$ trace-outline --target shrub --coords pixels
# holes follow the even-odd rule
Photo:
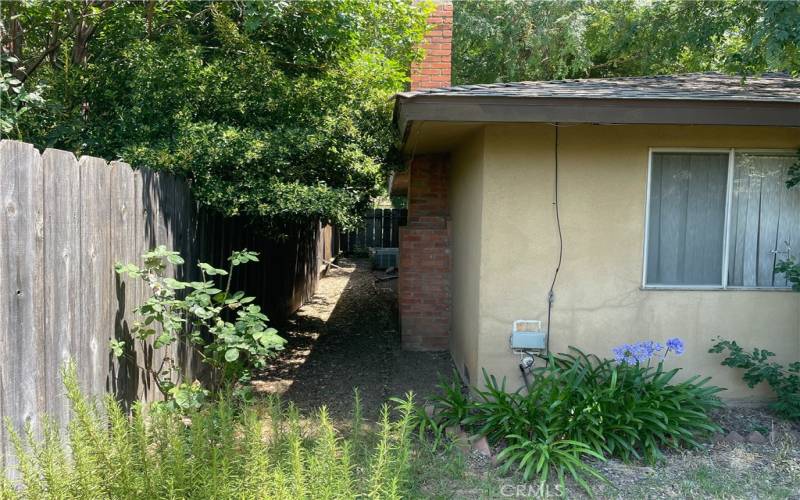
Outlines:
[[[791,283],[793,291],[800,291],[800,263],[791,258],[787,259],[787,260],[778,262],[775,267],[775,273],[783,273],[788,282]],[[795,167],[800,174],[800,160],[799,160]],[[799,175],[797,179],[800,179]]]
[[[411,427],[417,430],[420,441],[424,440],[429,434],[432,438],[432,444],[431,451],[436,451],[441,443],[446,429],[451,426],[460,425],[467,416],[473,405],[460,382],[458,374],[455,370],[450,379],[441,377],[437,385],[441,393],[429,397],[433,410],[430,414],[425,406],[415,406],[411,415]],[[399,405],[405,401],[400,398],[393,397],[389,399]]]
[[[517,470],[522,471],[524,480],[528,480],[534,475],[539,476],[540,486],[547,482],[551,468],[557,473],[560,483],[563,489],[566,471],[590,494],[592,490],[584,478],[590,475],[601,480],[606,480],[597,470],[582,461],[583,456],[591,456],[602,460],[603,456],[595,451],[588,445],[579,441],[563,439],[553,439],[541,440],[519,435],[507,435],[509,445],[498,454],[498,460],[505,462],[501,470],[506,473],[514,464],[518,464]],[[549,432],[545,427],[544,432]]]
[[[430,399],[434,407],[434,412],[438,423],[444,427],[459,425],[468,414],[471,404],[469,397],[464,390],[457,372],[454,372],[450,379],[440,378],[438,385],[441,394],[432,396]]]
[[[769,406],[778,414],[790,420],[800,420],[800,362],[794,362],[785,366],[768,360],[776,354],[764,349],[754,348],[752,353],[748,353],[734,341],[718,338],[716,343],[708,352],[713,353],[728,352],[727,357],[722,361],[721,365],[744,369],[743,379],[751,389],[761,382],[767,382],[776,395],[776,401]]]
[[[155,411],[139,404],[128,417],[110,395],[100,409],[80,393],[73,369],[68,369],[64,378],[73,413],[68,429],[66,448],[56,427],[51,423],[46,426],[43,439],[39,440],[29,431],[21,436],[13,432],[18,460],[18,482],[0,484],[0,498],[18,499],[49,498],[351,498],[359,497],[400,498],[408,487],[409,427],[413,401],[410,394],[399,406],[399,419],[391,421],[388,407],[384,407],[377,432],[363,433],[360,438],[341,436],[334,428],[324,407],[310,423],[302,419],[295,407],[271,398],[265,405],[240,405],[225,396],[185,416],[159,408]]]
[[[616,359],[602,359],[573,348],[566,354],[550,355],[545,366],[533,370],[533,380],[526,391],[507,392],[505,384],[484,373],[485,389],[473,389],[475,397],[461,423],[472,432],[485,435],[491,443],[507,445],[498,455],[506,471],[515,465],[526,480],[537,475],[542,484],[553,471],[562,483],[566,474],[590,492],[586,477],[602,477],[584,460],[616,457],[626,461],[641,458],[653,463],[663,457],[663,450],[697,446],[701,438],[720,429],[708,416],[710,410],[722,405],[715,395],[723,389],[708,385],[708,378],[699,381],[697,376],[681,382],[673,381],[680,369],[666,370],[662,363],[668,353],[682,353],[684,345],[677,339],[671,339],[665,346],[649,341],[615,348]]]
[[[234,268],[258,260],[257,253],[245,250],[233,252],[229,259],[229,270],[218,269],[206,263],[198,263],[203,281],[183,282],[164,275],[168,265],[183,265],[184,261],[178,252],[171,251],[162,245],[143,255],[144,266],[116,264],[116,272],[141,280],[153,294],[134,311],[142,318],[133,325],[132,336],[145,346],[151,342],[154,349],[162,349],[178,341],[181,337],[185,338],[205,364],[211,369],[210,386],[214,393],[224,386],[249,381],[253,371],[264,367],[269,357],[283,347],[284,342],[275,329],[267,326],[268,319],[257,305],[251,304],[256,298],[247,296],[241,291],[231,292],[231,281]],[[160,391],[175,404],[183,408],[197,408],[206,395],[202,387],[187,383],[176,384],[174,380],[181,370],[171,362],[171,357],[163,356],[161,366],[152,366],[152,356],[146,356],[142,368],[152,375]],[[126,355],[125,341],[111,340],[112,352],[118,357]],[[226,277],[225,283],[215,284],[215,277]],[[128,355],[136,362],[134,353],[129,350]]]

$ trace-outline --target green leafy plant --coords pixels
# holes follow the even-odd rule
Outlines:
[[[7,56],[3,51],[0,55],[0,111],[0,138],[11,137],[13,132],[18,139],[22,137],[19,127],[20,122],[26,114],[43,106],[44,101],[41,95],[43,89],[39,86],[31,90],[25,83],[8,71],[6,67],[20,63],[16,57]],[[25,67],[17,67],[17,71],[24,71]]]
[[[547,482],[551,469],[555,471],[563,489],[565,476],[568,472],[588,493],[592,491],[585,479],[588,475],[605,482],[605,477],[594,468],[588,465],[583,461],[583,457],[589,456],[600,460],[604,460],[603,456],[588,445],[579,441],[563,439],[559,440],[533,440],[527,437],[519,435],[507,435],[508,446],[499,453],[497,458],[505,464],[500,469],[506,473],[515,463],[518,471],[522,471],[524,480],[528,480],[535,476],[539,477],[540,486]]]
[[[800,420],[800,362],[793,362],[785,366],[769,360],[776,354],[764,349],[754,348],[751,352],[747,352],[736,341],[717,338],[709,353],[726,353],[721,365],[745,370],[741,378],[752,388],[765,381],[776,394],[776,401],[770,405],[774,411],[785,418],[797,421]]]
[[[432,437],[431,450],[437,450],[444,440],[445,432],[448,427],[461,425],[462,421],[468,417],[472,404],[461,383],[458,373],[454,371],[450,379],[441,377],[437,385],[440,393],[429,397],[430,404],[423,406],[415,406],[411,414],[412,428],[416,429],[420,441],[424,441],[428,437]],[[389,399],[397,404],[402,404],[404,400],[400,398],[394,397]]]
[[[17,126],[23,138],[41,148],[52,147],[105,158],[121,158],[134,165],[175,172],[190,180],[195,200],[220,213],[256,219],[261,229],[285,236],[294,225],[330,220],[340,227],[354,224],[371,198],[381,193],[385,174],[403,161],[396,149],[390,96],[404,89],[410,64],[421,52],[419,48],[431,3],[400,0],[230,1],[214,0],[200,2],[182,0],[171,2],[0,2],[0,45],[5,53],[16,54],[19,60],[4,65],[3,71],[15,75],[30,90],[41,84],[47,106],[27,107]]]
[[[490,442],[495,443],[499,442],[509,435],[521,433],[532,425],[531,416],[527,414],[527,410],[535,410],[532,406],[525,405],[525,400],[520,389],[512,393],[507,390],[505,377],[498,383],[497,379],[484,370],[483,373],[485,389],[473,389],[476,396],[475,402],[471,407],[470,415],[463,420],[465,425],[476,430],[478,434],[485,435]]]
[[[188,410],[196,410],[200,409],[207,399],[209,395],[209,391],[203,388],[197,380],[192,383],[188,383],[184,382],[179,384],[173,385],[169,390],[170,399],[166,402],[170,409]]]
[[[0,498],[12,500],[51,498],[238,498],[244,499],[355,498],[397,499],[406,497],[409,489],[410,417],[414,404],[410,393],[397,407],[397,419],[389,419],[390,408],[385,405],[376,430],[366,429],[360,446],[338,432],[324,408],[311,418],[303,417],[295,407],[272,397],[261,405],[242,404],[228,393],[221,393],[210,403],[188,413],[169,411],[162,405],[158,411],[137,402],[130,417],[109,394],[100,407],[80,392],[74,367],[69,366],[64,373],[64,382],[73,413],[65,437],[52,421],[45,426],[41,438],[30,428],[20,434],[17,429],[9,429],[16,448],[16,470],[5,469],[2,476],[17,479],[0,481]]]
[[[592,490],[585,478],[592,477],[605,480],[599,472],[585,462],[586,457],[604,460],[603,450],[570,435],[570,416],[567,402],[562,399],[569,396],[569,385],[552,359],[548,379],[541,379],[535,375],[528,394],[523,394],[521,389],[514,392],[507,392],[504,378],[500,383],[484,371],[485,390],[474,389],[477,398],[470,408],[470,415],[463,420],[466,427],[476,434],[485,435],[490,442],[503,448],[496,458],[502,463],[501,472],[507,472],[514,467],[527,481],[536,476],[542,489],[553,471],[563,488],[565,476],[569,475],[591,495]]]
[[[800,185],[800,151],[798,149],[795,163],[789,167],[787,174],[788,178],[786,182],[786,187],[790,189],[799,185]]]
[[[410,417],[410,428],[416,430],[420,442],[425,442],[428,437],[432,438],[430,449],[434,451],[438,450],[443,441],[446,426],[440,423],[433,415],[429,415],[424,406],[417,405],[412,410]],[[399,405],[403,401],[399,398],[393,397],[389,400]]]
[[[505,383],[484,372],[484,389],[473,388],[475,399],[465,404],[450,390],[439,398],[452,399],[450,404],[439,404],[444,408],[466,406],[466,415],[460,421],[471,433],[485,435],[491,443],[505,448],[498,455],[506,472],[515,466],[526,480],[536,476],[542,485],[554,473],[562,484],[567,474],[591,494],[587,478],[603,478],[586,460],[614,457],[627,461],[641,458],[653,463],[663,457],[663,450],[698,446],[701,439],[720,430],[708,415],[711,410],[722,405],[716,395],[722,389],[708,384],[709,379],[690,378],[679,382],[674,380],[680,369],[665,370],[663,362],[667,352],[682,353],[683,345],[679,339],[670,339],[666,348],[655,342],[647,341],[615,348],[616,359],[605,359],[571,348],[569,353],[548,356],[546,365],[532,370],[532,380],[527,389],[509,392]],[[433,416],[434,421],[443,422],[445,417]]]
[[[778,262],[775,266],[775,273],[783,273],[789,283],[791,283],[794,291],[800,291],[800,264],[790,257],[786,260]]]
[[[788,72],[797,75],[800,71],[800,6],[797,1],[767,1],[735,0],[706,2],[673,0],[646,2],[631,0],[600,1],[570,0],[555,2],[547,0],[520,0],[512,2],[490,2],[479,0],[460,0],[454,12],[453,79],[455,84],[469,84],[571,78],[632,76],[711,71],[742,75],[752,75],[772,71]]]
[[[267,361],[285,342],[274,329],[267,326],[268,319],[257,305],[252,304],[255,298],[247,296],[241,291],[231,292],[232,273],[238,266],[258,260],[257,254],[246,250],[233,252],[229,259],[229,270],[218,269],[206,263],[198,263],[202,281],[180,281],[165,275],[168,265],[179,266],[185,263],[179,253],[161,246],[143,255],[144,263],[142,267],[131,264],[117,264],[116,272],[140,279],[152,293],[145,302],[134,311],[142,318],[135,322],[132,329],[132,336],[144,345],[152,342],[153,349],[163,349],[184,338],[195,348],[195,352],[211,370],[209,384],[212,392],[218,392],[223,386],[250,381],[253,371],[264,367]],[[179,370],[170,356],[163,356],[160,366],[152,366],[152,356],[147,356],[143,368],[152,374],[161,392],[182,407],[194,407],[202,398],[202,394],[193,383],[176,385],[174,381],[179,374]],[[126,355],[124,341],[112,340],[111,349],[116,356]],[[223,285],[215,282],[216,277],[227,279]]]
[[[462,384],[458,373],[454,371],[449,380],[440,376],[438,386],[440,393],[430,397],[436,421],[442,426],[446,427],[460,425],[467,416],[471,406],[471,402],[468,394]]]
[[[782,273],[786,279],[791,284],[794,291],[800,291],[800,264],[790,255],[786,260],[780,261],[775,265],[775,273]],[[800,151],[797,151],[796,160],[792,166],[790,166],[787,173],[788,177],[786,184],[787,189],[799,189],[800,183]]]

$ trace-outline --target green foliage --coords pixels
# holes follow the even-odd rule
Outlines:
[[[571,353],[554,356],[546,367],[533,375],[546,379],[554,376],[564,380],[554,382],[555,387],[546,391],[545,400],[568,396],[565,400],[569,422],[566,426],[568,435],[578,440],[589,443],[599,451],[626,461],[642,458],[652,463],[662,458],[662,450],[697,447],[702,438],[720,430],[708,415],[710,411],[723,405],[715,395],[724,389],[708,385],[710,377],[702,379],[695,375],[679,382],[673,381],[680,369],[665,370],[662,359],[654,367],[647,363],[625,364],[584,354],[573,347]]]
[[[600,480],[606,480],[598,471],[583,461],[582,457],[593,457],[603,461],[603,456],[584,443],[572,440],[539,440],[520,435],[510,435],[506,437],[509,445],[498,454],[497,458],[504,463],[501,470],[507,472],[513,465],[517,463],[517,470],[522,471],[523,477],[526,481],[535,476],[539,478],[540,486],[545,484],[552,468],[558,475],[560,486],[564,487],[564,478],[567,473],[590,494],[591,489],[585,478],[590,476]]]
[[[454,371],[453,375],[450,379],[440,378],[438,385],[440,393],[429,397],[431,404],[427,406],[415,406],[410,416],[412,428],[416,429],[420,442],[428,437],[432,437],[432,450],[438,450],[443,441],[447,427],[460,425],[469,414],[472,407],[472,403],[462,387],[458,373]],[[394,397],[389,399],[400,406],[404,401],[400,398]]]
[[[786,278],[792,285],[793,290],[800,291],[800,263],[796,262],[792,257],[786,260],[779,262],[775,265],[775,273],[783,273]]]
[[[458,373],[454,371],[449,381],[441,377],[438,386],[440,393],[430,397],[437,423],[445,427],[460,425],[468,415],[471,407],[471,402],[461,383]]]
[[[797,159],[793,165],[789,167],[788,174],[788,179],[786,182],[786,187],[790,189],[799,185],[800,185],[800,150],[797,154]]]
[[[30,91],[26,85],[3,67],[19,61],[14,57],[0,53],[0,137],[12,137],[21,138],[21,133],[19,129],[19,124],[25,114],[42,106],[44,101],[41,96],[42,88],[38,87]]]
[[[18,125],[23,138],[41,147],[55,147],[112,159],[121,158],[135,165],[187,175],[198,200],[226,215],[249,215],[277,233],[287,224],[321,219],[347,226],[382,187],[384,172],[396,163],[390,95],[404,88],[410,63],[418,54],[415,48],[424,31],[427,6],[404,0],[328,0],[288,2],[259,1],[90,2],[78,1],[50,2],[3,2],[2,19],[14,19],[2,33],[2,47],[19,54],[20,64],[6,65],[11,73],[19,70],[30,85],[45,84],[46,107],[28,113]]]
[[[263,368],[276,350],[282,349],[284,342],[275,329],[267,326],[268,319],[253,302],[255,298],[246,296],[242,291],[230,292],[231,282],[235,268],[246,263],[258,261],[257,253],[245,250],[233,252],[229,259],[229,270],[217,269],[206,263],[198,263],[203,281],[184,282],[164,276],[168,265],[177,266],[185,263],[179,253],[160,246],[143,256],[144,265],[140,268],[132,264],[117,264],[116,271],[142,281],[153,294],[134,311],[142,318],[133,325],[132,336],[144,345],[151,342],[154,349],[162,349],[173,344],[184,337],[211,370],[211,388],[214,393],[225,386],[249,381],[254,371]],[[160,367],[151,366],[152,357],[147,356],[143,368],[153,375],[160,390],[181,408],[197,408],[205,396],[205,392],[194,384],[175,385],[173,381],[180,372],[169,356],[164,356]],[[111,340],[111,350],[117,357],[125,354],[124,341]],[[212,277],[227,277],[227,283],[218,285]]]
[[[197,410],[201,408],[206,401],[209,395],[209,391],[203,388],[199,381],[195,381],[191,383],[184,382],[171,386],[168,392],[169,398],[165,404],[170,411],[178,411]]]
[[[73,413],[65,443],[56,426],[50,421],[40,440],[30,430],[22,436],[9,429],[17,447],[19,482],[0,482],[0,497],[10,499],[73,498],[230,498],[253,499],[356,498],[402,498],[409,487],[409,415],[413,408],[411,395],[398,407],[399,418],[391,422],[387,406],[377,429],[357,443],[335,430],[326,410],[322,408],[314,419],[302,419],[296,409],[272,398],[263,406],[238,406],[228,397],[222,397],[201,409],[184,415],[167,411],[151,411],[139,403],[128,417],[110,395],[106,397],[101,410],[80,393],[73,368],[68,368],[64,378]]]
[[[776,413],[790,420],[800,421],[800,362],[794,362],[784,366],[778,363],[768,361],[776,354],[764,349],[754,348],[751,353],[746,352],[736,341],[719,339],[708,352],[713,353],[725,353],[726,356],[721,365],[745,370],[741,378],[752,388],[765,381],[775,393],[778,399],[770,406]]]
[[[454,83],[486,83],[500,81],[542,80],[560,78],[583,73],[590,64],[589,54],[584,42],[585,20],[581,10],[584,2],[580,0],[558,1],[498,1],[462,0],[456,4],[454,12],[453,69]]]
[[[672,0],[645,2],[634,0],[575,0],[564,2],[541,0],[512,0],[492,2],[466,0],[458,3],[454,13],[453,75],[456,84],[586,77],[631,76],[706,71],[718,71],[746,75],[772,71],[786,71],[796,75],[800,73],[800,2],[793,0],[758,1],[747,0],[703,1]]]
[[[485,435],[491,443],[507,445],[498,456],[504,463],[504,471],[516,466],[527,480],[536,475],[543,485],[552,471],[562,483],[565,475],[570,475],[589,492],[588,477],[600,478],[599,473],[585,462],[587,458],[604,459],[611,456],[627,461],[638,459],[654,462],[662,458],[664,450],[698,446],[700,439],[719,430],[708,416],[709,411],[722,405],[715,395],[722,389],[707,385],[708,380],[695,377],[679,382],[672,381],[680,370],[666,370],[660,360],[656,366],[638,363],[630,365],[585,354],[572,347],[570,353],[549,356],[546,366],[534,369],[528,391],[508,392],[504,380],[500,382],[484,372],[484,390],[473,388],[474,398],[460,422],[474,434]],[[456,396],[452,402],[438,404],[444,408],[463,405]],[[454,392],[450,391],[440,399],[453,398]]]

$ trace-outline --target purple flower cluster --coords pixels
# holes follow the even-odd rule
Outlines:
[[[682,355],[684,351],[684,345],[681,339],[676,337],[668,340],[666,344],[667,346],[667,352],[671,351],[678,355]]]
[[[641,363],[647,362],[659,352],[665,351],[661,359],[665,359],[669,352],[673,352],[677,355],[683,354],[684,350],[684,345],[681,339],[677,338],[671,338],[666,343],[666,351],[663,344],[650,340],[642,341],[632,344],[626,343],[617,347],[612,350],[615,360],[621,364],[635,365]]]
[[[655,353],[663,350],[663,346],[657,342],[651,341],[643,341],[633,344],[627,343],[613,349],[615,359],[618,363],[622,363],[632,365],[645,362],[651,358]]]

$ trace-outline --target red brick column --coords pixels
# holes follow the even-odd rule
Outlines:
[[[448,348],[451,318],[450,285],[450,261],[449,212],[447,194],[448,161],[444,155],[417,157],[409,167],[410,174],[408,196],[408,225],[400,228],[400,255],[398,288],[402,343],[404,350],[444,350]]]

